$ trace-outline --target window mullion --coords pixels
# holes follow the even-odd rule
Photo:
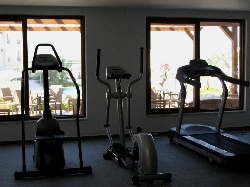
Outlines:
[[[22,21],[22,25],[23,39],[23,69],[28,68],[28,49],[27,32],[27,20],[25,17]],[[25,80],[25,86],[26,84],[25,88],[24,93],[25,91],[25,96],[29,94],[29,90],[28,77],[28,73],[25,73],[25,77],[24,82]],[[29,102],[25,102],[24,104],[25,116],[26,119],[29,118]],[[26,98],[28,98],[27,96]]]
[[[195,24],[194,39],[194,58],[196,59],[200,59],[200,23],[198,20]],[[200,88],[195,87],[194,90],[194,96],[193,101],[194,99],[194,104],[195,110],[199,110],[200,106]],[[197,76],[196,81],[200,81],[200,77],[198,77]]]

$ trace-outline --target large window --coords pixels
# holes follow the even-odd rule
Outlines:
[[[155,18],[147,18],[147,114],[170,113],[177,113],[180,101],[180,84],[175,78],[177,68],[188,64],[191,59],[204,59],[211,65],[221,68],[224,73],[235,78],[244,79],[244,58],[243,54],[244,50],[244,20],[229,20],[207,19]],[[217,78],[205,77],[200,77],[201,88],[199,89],[187,84],[186,86],[187,94],[185,106],[186,112],[210,111],[214,111],[218,110],[221,101],[222,87],[220,82]],[[226,105],[226,110],[239,110],[243,108],[243,88],[239,86],[227,83],[229,94]]]
[[[80,89],[80,115],[85,116],[85,84],[84,47],[84,17],[57,16],[49,17],[31,17],[27,16],[21,17],[6,17],[0,17],[0,72],[1,76],[0,83],[0,118],[4,120],[19,120],[21,116],[20,94],[21,86],[21,73],[24,68],[31,67],[35,48],[39,44],[52,44],[55,48],[62,62],[63,67],[68,68],[73,74]],[[65,118],[73,117],[76,113],[76,90],[72,81],[67,72],[58,72],[54,70],[49,70],[50,105],[52,115],[58,118]],[[25,83],[25,99],[30,102],[25,102],[25,119],[40,118],[43,112],[43,76],[42,71],[37,71],[33,74],[30,70],[26,76]],[[53,50],[49,47],[40,47],[37,53],[54,54]]]

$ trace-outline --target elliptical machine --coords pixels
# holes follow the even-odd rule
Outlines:
[[[21,104],[22,126],[22,158],[23,164],[22,171],[16,171],[14,174],[15,179],[19,180],[25,177],[53,176],[68,174],[79,174],[77,173],[91,174],[92,170],[91,166],[87,166],[83,167],[81,144],[80,133],[79,121],[80,93],[79,87],[76,82],[71,72],[68,68],[62,67],[62,63],[53,45],[49,44],[38,44],[35,49],[34,55],[31,68],[27,68],[22,71],[21,96]],[[61,132],[58,120],[52,116],[49,104],[49,92],[48,71],[51,70],[56,70],[60,73],[63,69],[68,72],[76,88],[77,94],[77,107],[76,118],[77,132],[80,167],[78,168],[63,168],[65,164],[63,145],[63,140],[67,138],[67,137],[62,130]],[[44,109],[43,116],[37,122],[37,127],[36,138],[34,141],[34,156],[33,158],[35,162],[37,170],[35,171],[26,171],[25,138],[24,107],[25,99],[24,95],[25,85],[24,77],[26,72],[31,70],[33,74],[38,70],[43,70],[44,100]],[[47,54],[37,54],[38,48],[42,46],[51,47],[55,55]]]
[[[106,160],[112,159],[120,165],[126,168],[134,169],[138,174],[138,175],[132,177],[132,184],[138,185],[142,181],[163,180],[170,181],[172,177],[172,173],[157,173],[158,163],[157,152],[154,141],[153,136],[149,133],[143,133],[133,134],[132,130],[132,126],[130,124],[130,99],[132,98],[131,87],[134,83],[138,82],[142,78],[143,72],[143,48],[140,49],[140,76],[128,85],[126,93],[122,92],[122,88],[121,83],[122,79],[129,79],[132,75],[120,67],[116,66],[106,67],[106,79],[115,79],[116,92],[112,94],[110,84],[104,81],[99,78],[100,64],[100,57],[101,49],[97,49],[97,59],[96,76],[98,81],[108,87],[108,91],[106,94],[107,101],[106,118],[106,122],[104,126],[107,132],[110,144],[110,146],[107,150],[107,153],[103,154],[103,158]],[[119,114],[120,136],[120,143],[114,143],[112,137],[110,130],[109,118],[110,100],[113,98],[117,100],[117,109]],[[130,137],[132,141],[132,148],[126,147],[125,140],[124,124],[123,113],[123,99],[127,97],[127,106],[128,124],[126,127],[128,130]]]

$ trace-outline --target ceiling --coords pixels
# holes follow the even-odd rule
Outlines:
[[[7,5],[30,6],[65,6],[88,7],[111,7],[144,8],[164,8],[173,9],[171,8],[180,9],[197,9],[208,10],[206,9],[215,10],[225,10],[246,11],[250,11],[250,0],[40,0],[1,0],[0,5]]]

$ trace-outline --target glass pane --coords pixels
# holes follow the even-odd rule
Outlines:
[[[52,44],[55,48],[62,62],[62,65],[70,70],[74,76],[79,86],[80,90],[82,90],[81,83],[81,43],[80,20],[72,19],[27,19],[28,27],[28,32],[27,36],[28,40],[28,59],[29,67],[31,67],[32,62],[35,48],[38,44],[45,43]],[[54,70],[50,70],[49,73],[50,99],[50,107],[53,115],[71,115],[76,113],[76,98],[77,94],[76,89],[67,71],[58,72]],[[34,73],[30,73],[29,85],[31,96],[30,104],[34,105],[34,112],[30,115],[41,115],[43,111],[43,78],[42,71],[38,71]],[[54,54],[54,53],[51,47],[38,47],[38,54]]]
[[[1,90],[0,93],[0,115],[13,115],[20,114],[20,101],[19,94],[21,87],[21,76],[23,57],[23,53],[22,26],[22,21],[0,21],[0,76],[1,74],[0,85]]]
[[[201,46],[200,44],[201,52],[201,58],[207,61],[211,65],[221,68],[223,72],[227,75],[235,78],[239,77],[239,46],[239,31],[240,27],[239,23],[221,22],[202,22],[201,25],[201,31],[200,35],[201,39]],[[201,103],[200,107],[204,109],[215,108],[219,108],[222,92],[222,87],[221,83],[218,78],[202,77],[201,82],[202,88],[201,86],[200,93]],[[226,82],[229,94],[226,105],[226,108],[232,108],[239,107],[239,86]]]
[[[192,58],[193,60],[194,48],[194,43],[193,39],[194,33],[194,25],[180,24],[151,24],[150,41],[150,48],[151,82],[151,109],[160,108],[175,108],[179,107],[180,99],[180,85],[178,81],[175,77],[176,76],[177,68],[181,66],[187,65]],[[193,100],[193,86],[187,85],[186,107],[192,106]]]

